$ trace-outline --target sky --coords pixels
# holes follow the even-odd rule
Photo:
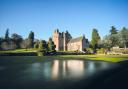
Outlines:
[[[119,31],[122,27],[127,27],[128,29],[128,0],[0,0],[0,37],[4,37],[5,32],[8,27],[9,29],[10,35],[10,37],[12,33],[16,33],[20,35],[24,38],[28,37],[29,32],[32,31],[35,33],[35,38],[37,39],[41,39],[48,40],[49,37],[51,37],[54,30],[58,28],[60,32],[68,30],[70,34],[71,34],[73,38],[81,36],[84,34],[90,41],[91,39],[92,29],[95,28],[97,29],[101,37],[101,38],[109,33],[110,28],[111,30],[111,26],[115,26]]]

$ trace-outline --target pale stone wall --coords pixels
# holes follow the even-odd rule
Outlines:
[[[55,33],[54,31],[52,39],[54,43],[56,46],[56,48],[54,49],[59,50],[59,35],[56,31]]]
[[[65,33],[63,33],[63,38],[64,36],[63,41],[64,46],[63,47],[64,51],[67,51],[67,40],[66,42],[67,38]]]
[[[68,43],[68,51],[76,51],[77,50],[82,51],[86,48],[87,48],[88,43],[87,45],[86,40],[84,37],[83,39],[77,42],[72,43]]]
[[[82,48],[81,49],[82,45],[81,46],[82,42],[80,40],[79,42],[69,43],[68,44],[68,51],[73,51],[80,50],[81,52]]]

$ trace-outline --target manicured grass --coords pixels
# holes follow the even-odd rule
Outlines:
[[[38,50],[34,49],[17,49],[13,50],[9,50],[5,51],[0,51],[0,53],[21,53],[32,52],[36,52]]]
[[[36,57],[32,57],[33,58],[30,57],[23,57],[25,56],[21,57],[23,56],[18,57],[18,59],[21,58],[19,59],[26,58],[30,59],[31,58],[32,60],[37,61],[39,61],[35,59],[42,59],[40,61],[43,59],[47,59],[45,60],[50,59],[82,59],[95,60],[108,61],[113,62],[117,62],[125,60],[128,60],[128,55],[58,55],[56,56],[48,56]],[[33,49],[26,49],[28,50],[24,49],[15,49],[15,50],[1,51],[0,52],[1,53],[26,53],[33,52],[37,52],[37,50]],[[9,59],[7,58],[11,58],[7,56],[6,58]]]
[[[128,60],[128,55],[61,55],[57,57],[68,59],[84,59],[95,60],[108,61],[113,62],[117,62],[125,60]]]
[[[16,63],[27,63],[25,62],[30,63],[37,62],[41,62],[45,60],[50,60],[57,59],[61,60],[64,59],[68,60],[69,59],[74,59],[81,60],[79,59],[86,60],[95,60],[106,61],[113,62],[117,62],[125,60],[128,60],[128,55],[58,55],[56,56],[6,56],[0,57],[0,59],[5,60],[3,59],[10,61],[8,62],[13,62],[13,61],[14,60],[18,60],[16,61],[14,61],[15,64]]]

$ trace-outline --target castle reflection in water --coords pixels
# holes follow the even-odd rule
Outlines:
[[[84,62],[82,61],[72,60],[68,61],[70,60],[66,61],[62,61],[64,62],[56,60],[53,62],[52,68],[52,72],[51,75],[52,73],[52,78],[55,79],[60,75],[60,76],[65,77],[69,76],[72,77],[78,77],[83,75],[84,73],[83,74],[84,70]]]
[[[75,79],[75,78],[77,79],[89,76],[91,75],[97,71],[108,67],[110,65],[106,62],[91,61],[75,60],[51,60],[53,61],[49,61],[41,63],[33,64],[34,68],[35,71],[32,71],[35,72],[36,70],[37,74],[39,72],[42,76],[43,78],[52,80],[63,79],[73,79],[71,78]]]

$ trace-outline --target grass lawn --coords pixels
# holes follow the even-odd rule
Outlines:
[[[106,61],[113,62],[117,62],[125,60],[128,60],[128,55],[59,55],[55,56],[2,56],[1,55],[0,60],[2,59],[3,61],[4,59],[9,61],[10,62],[20,63],[20,62],[24,63],[29,62],[30,63],[37,62],[41,62],[45,60],[47,60],[60,59],[60,60],[64,59],[68,60],[69,59],[76,59],[81,60],[79,59],[86,60],[97,60]],[[18,61],[15,61],[16,60]]]
[[[117,62],[125,60],[128,60],[128,55],[59,55],[56,57],[60,58],[58,57],[62,58],[67,59],[84,59],[95,60],[108,61],[113,62]]]
[[[6,51],[4,50],[5,51],[0,51],[0,53],[23,53],[32,52],[36,52],[38,50],[34,49],[16,49],[12,50],[8,50]]]
[[[23,59],[18,61],[23,61],[24,58],[25,60],[25,61],[32,62],[39,62],[43,60],[47,60],[50,59],[48,60],[53,59],[81,59],[86,60],[84,59],[89,60],[99,60],[104,61],[117,62],[125,60],[128,60],[128,55],[59,55],[55,56],[15,56],[11,57],[13,56],[8,56],[0,57],[1,60],[1,58],[4,59],[2,58],[7,59],[18,59],[16,60],[21,59]],[[24,53],[35,52],[38,50],[32,49],[26,49],[28,50],[24,49],[17,49],[15,50],[1,51],[0,52],[1,53]],[[30,58],[32,60],[29,60]],[[27,58],[28,60],[26,60]]]

